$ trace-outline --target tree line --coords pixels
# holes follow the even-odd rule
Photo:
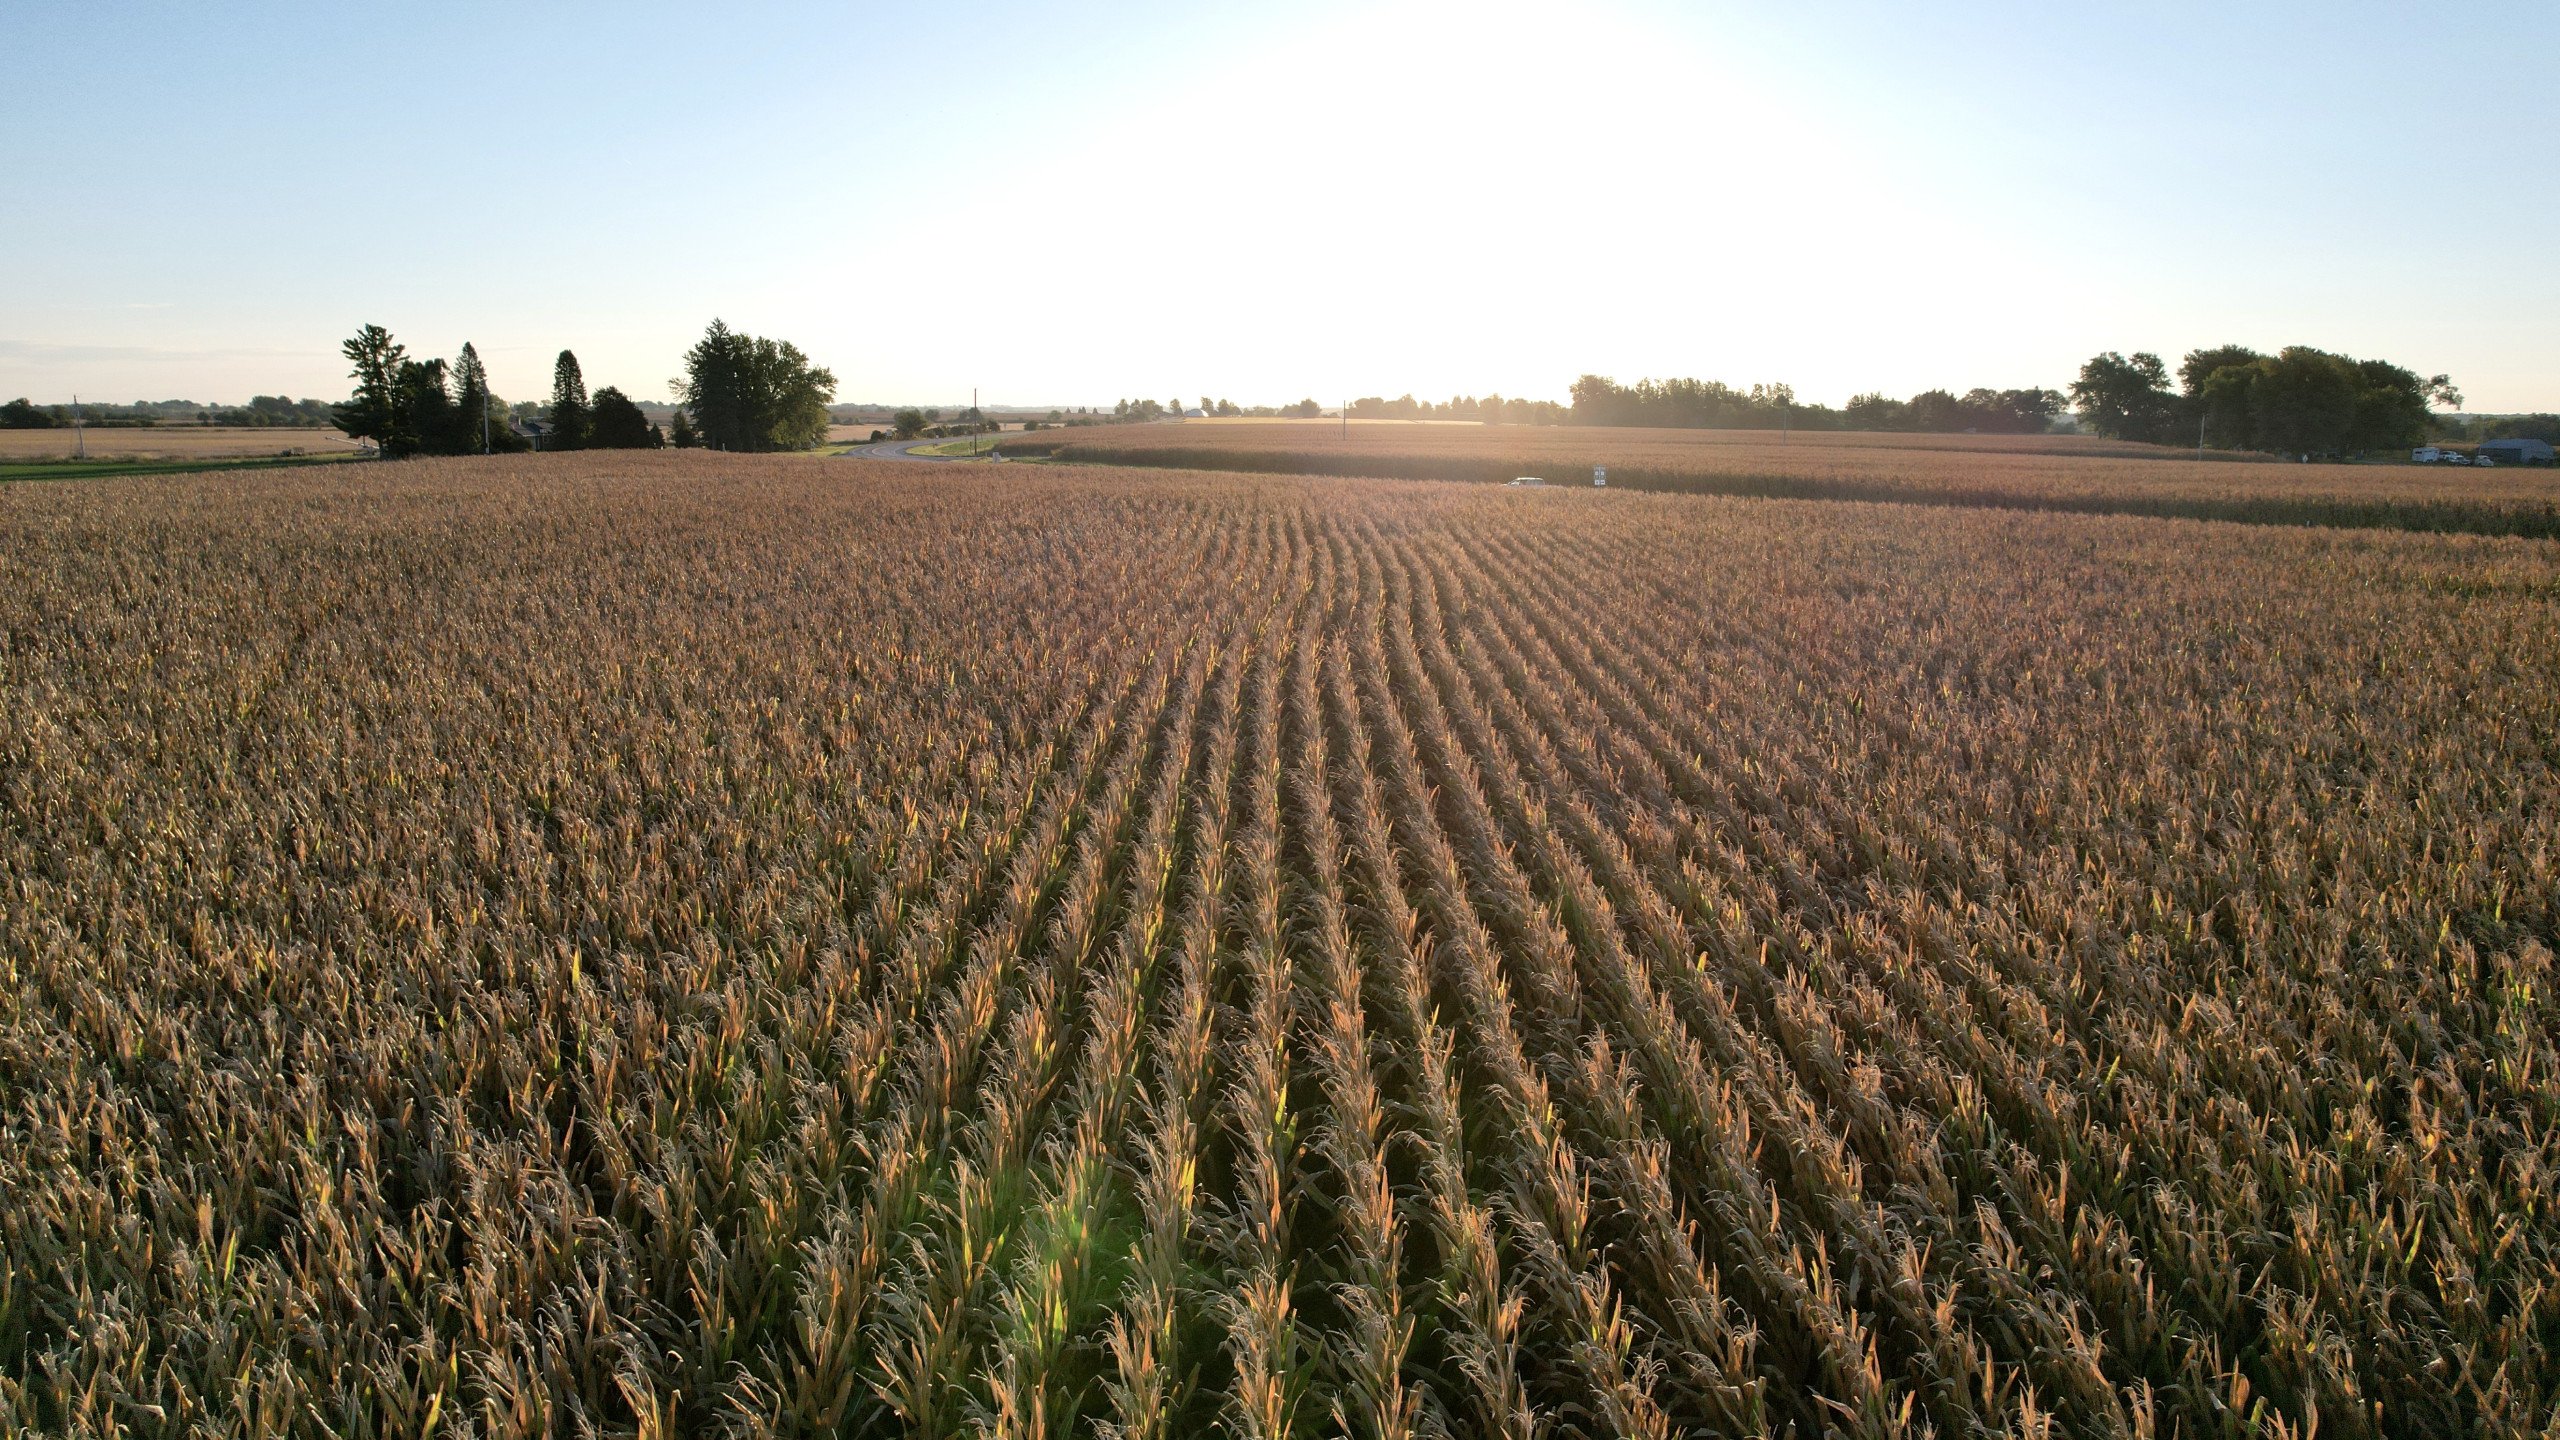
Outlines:
[[[2560,447],[2560,415],[2546,412],[2458,419],[2444,416],[2435,416],[2428,435],[2430,439],[2460,443],[2471,443],[2509,439],[2534,439]]]
[[[1873,392],[1855,396],[1842,408],[1799,403],[1790,385],[1763,382],[1745,389],[1716,381],[1682,378],[1622,383],[1587,373],[1571,386],[1569,405],[1461,396],[1444,403],[1369,397],[1351,403],[1354,419],[1479,420],[1485,423],[1943,433],[2037,434],[2056,429],[2074,409],[2085,428],[2108,438],[2306,455],[2345,455],[2407,447],[2425,438],[2436,421],[2430,405],[2458,408],[2463,399],[2444,374],[2423,379],[2404,367],[2294,345],[2269,356],[2238,345],[2191,351],[2173,383],[2158,355],[2106,353],[2089,360],[2068,393],[2040,387],[1923,391],[1906,401]],[[2476,438],[2542,438],[2539,416],[2483,423]]]
[[[737,333],[716,318],[685,358],[686,376],[675,384],[684,407],[673,414],[670,438],[619,388],[608,386],[589,394],[577,356],[564,348],[555,360],[550,401],[538,420],[519,428],[510,405],[493,394],[475,347],[467,342],[455,360],[413,358],[385,328],[368,324],[342,346],[355,382],[353,395],[331,412],[336,425],[353,438],[372,440],[386,458],[541,450],[630,449],[695,446],[749,452],[812,448],[825,440],[835,378],[789,343]]]
[[[1476,421],[1488,424],[1563,424],[1566,408],[1556,402],[1509,399],[1497,394],[1482,397],[1458,396],[1442,403],[1419,401],[1409,394],[1392,399],[1373,396],[1352,400],[1348,412],[1352,419],[1379,419]]]
[[[327,401],[260,395],[241,407],[206,406],[193,401],[136,402],[128,405],[90,403],[38,406],[23,397],[0,404],[0,429],[39,429],[68,428],[77,420],[88,425],[112,428],[186,424],[239,428],[320,427],[333,424],[333,406]]]
[[[1444,402],[1421,401],[1409,394],[1392,399],[1374,396],[1351,401],[1348,414],[1356,419],[1476,421],[1489,424],[1625,427],[2038,433],[2050,428],[2068,403],[2059,392],[2044,389],[1972,390],[1962,395],[1932,389],[1903,402],[1878,393],[1858,395],[1843,408],[1799,402],[1788,384],[1763,383],[1744,389],[1716,381],[1680,378],[1621,384],[1608,377],[1586,374],[1572,384],[1569,403],[1488,396],[1456,396]],[[1318,413],[1311,400],[1304,413]]]
[[[1148,398],[1119,400],[1108,415],[1089,408],[1052,416],[1052,422],[1070,427],[1107,424],[1140,423],[1186,416],[1186,406],[1178,396],[1165,403]],[[1197,407],[1203,416],[1225,418],[1315,418],[1323,414],[1320,403],[1311,398],[1280,406],[1241,406],[1230,400],[1201,397]]]
[[[2229,345],[2189,351],[2178,368],[2174,389],[2167,366],[2158,354],[2106,352],[2087,361],[2070,392],[2084,424],[2109,438],[2312,456],[2341,456],[2414,446],[2428,435],[2433,403],[2458,410],[2463,396],[2442,373],[2422,380],[2415,372],[2387,361],[2363,360],[2306,346],[2289,346],[2270,356],[2243,346]]]
[[[1961,395],[1942,389],[1927,390],[1904,402],[1875,391],[1858,395],[1841,408],[1798,402],[1791,386],[1781,383],[1754,384],[1747,390],[1720,382],[1681,378],[1622,385],[1607,377],[1585,374],[1572,385],[1570,408],[1550,423],[1602,426],[1962,433],[2043,433],[2062,415],[2067,401],[2059,392],[2038,388],[2006,389],[1973,388]]]

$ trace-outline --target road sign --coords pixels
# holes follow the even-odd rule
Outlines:
[[[1595,487],[1605,487],[1607,480],[1607,471],[1605,466],[1595,466],[1593,470],[1594,482]]]

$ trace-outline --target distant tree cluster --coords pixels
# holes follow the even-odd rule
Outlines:
[[[679,388],[687,409],[677,418],[707,448],[745,452],[812,449],[826,440],[830,418],[827,407],[836,392],[833,372],[815,365],[793,344],[734,331],[716,318],[685,358],[686,376]]]
[[[485,372],[473,346],[466,342],[456,360],[414,359],[382,326],[367,325],[341,346],[355,382],[353,395],[332,411],[336,425],[352,438],[372,440],[385,458],[522,450],[526,442],[501,420],[505,405],[489,393]]]
[[[1408,394],[1396,398],[1364,397],[1351,402],[1347,412],[1354,419],[1442,420],[1475,421],[1488,424],[1530,424],[1551,425],[1565,423],[1568,411],[1556,402],[1507,399],[1497,394],[1482,397],[1456,396],[1445,402],[1420,401]]]
[[[1605,376],[1584,375],[1573,384],[1571,406],[1562,421],[1575,425],[1839,431],[2041,433],[2051,428],[2067,402],[2059,392],[2036,388],[1997,390],[1977,387],[1961,395],[1942,389],[1923,391],[1906,402],[1873,392],[1854,397],[1844,409],[1798,402],[1791,386],[1781,383],[1754,384],[1747,390],[1720,382],[1691,379],[1643,380],[1626,387]]]
[[[1074,427],[1148,422],[1183,416],[1187,411],[1181,399],[1164,402],[1147,399],[1121,399],[1108,414],[1089,407],[1068,411],[1051,411],[1047,423],[1052,426]],[[1230,400],[1202,397],[1197,405],[1200,415],[1225,418],[1315,418],[1324,413],[1320,404],[1312,398],[1281,406],[1244,406]]]
[[[2507,439],[2535,439],[2560,447],[2560,414],[2531,413],[2460,418],[2433,415],[2428,438],[2466,443]]]
[[[283,396],[257,395],[243,407],[211,407],[199,410],[197,418],[199,424],[239,428],[312,427],[333,424],[333,406],[328,402],[312,399],[293,400]]]
[[[327,401],[260,395],[241,407],[208,406],[188,400],[139,401],[128,404],[83,403],[76,407],[78,417],[84,424],[106,427],[145,427],[171,423],[260,428],[279,427],[308,428],[333,424],[332,406]],[[0,405],[0,429],[43,429],[67,427],[73,422],[75,407],[62,405],[38,406],[22,398]]]
[[[2085,425],[2103,436],[2156,443],[2188,443],[2283,454],[2340,456],[2409,447],[2426,437],[2432,402],[2458,409],[2462,398],[2445,374],[2422,379],[2413,371],[2386,361],[2361,359],[2296,345],[2269,356],[2240,345],[2190,351],[2178,369],[2175,389],[2165,362],[2156,354],[2106,352],[2087,361],[2070,393]]]
[[[905,408],[894,412],[890,423],[897,439],[960,437],[989,433],[1001,429],[1000,424],[975,406],[965,408],[946,418],[939,408]],[[1026,424],[1025,429],[1042,428],[1039,421]]]
[[[555,360],[553,393],[547,408],[531,401],[510,404],[490,392],[486,372],[474,346],[466,342],[455,360],[415,359],[381,326],[368,325],[341,347],[352,365],[355,393],[333,409],[332,420],[351,437],[374,440],[384,457],[520,452],[538,445],[545,450],[660,448],[666,438],[620,390],[608,386],[590,399],[575,353],[564,349]]]
[[[1855,431],[1893,431],[1935,433],[2039,434],[2047,432],[2069,404],[2062,392],[2038,388],[1998,390],[1975,388],[1960,397],[1941,388],[1922,392],[1903,402],[1876,392],[1855,396],[1839,413],[1836,429]]]
[[[1791,387],[1783,384],[1754,384],[1747,392],[1720,382],[1691,379],[1645,380],[1623,387],[1607,377],[1585,374],[1572,385],[1569,422],[1576,425],[1696,428],[1775,428],[1802,424],[1808,408],[1797,404]]]

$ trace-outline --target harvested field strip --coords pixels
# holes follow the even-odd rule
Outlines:
[[[1607,466],[1609,488],[1691,494],[2174,517],[2258,524],[2560,538],[2560,474],[2545,470],[2471,471],[2414,465],[2249,463],[2227,457],[2200,461],[2154,446],[2139,456],[2097,448],[1925,445],[1926,437],[1806,435],[1787,445],[1752,433],[1450,427],[1356,427],[1347,439],[1290,427],[1172,427],[1141,425],[1088,428],[1005,439],[1004,454],[1094,465],[1503,484],[1522,474],[1542,475],[1552,488],[1589,486],[1594,465]]]
[[[2560,561],[2521,541],[2237,531],[2137,520],[1091,472],[952,472],[673,456],[546,465],[537,491],[477,464],[399,466],[397,486],[279,474],[0,495],[0,682],[20,723],[0,744],[0,1097],[0,1420],[91,1433],[742,1430],[800,1434],[2181,1435],[2537,1433],[2560,1405],[2554,980]]]

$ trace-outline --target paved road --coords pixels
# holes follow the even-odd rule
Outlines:
[[[913,453],[920,448],[948,444],[951,440],[929,440],[911,441],[886,441],[859,446],[844,453],[849,457],[930,462],[970,462],[973,456],[942,456]],[[990,437],[990,447],[996,442]]]

